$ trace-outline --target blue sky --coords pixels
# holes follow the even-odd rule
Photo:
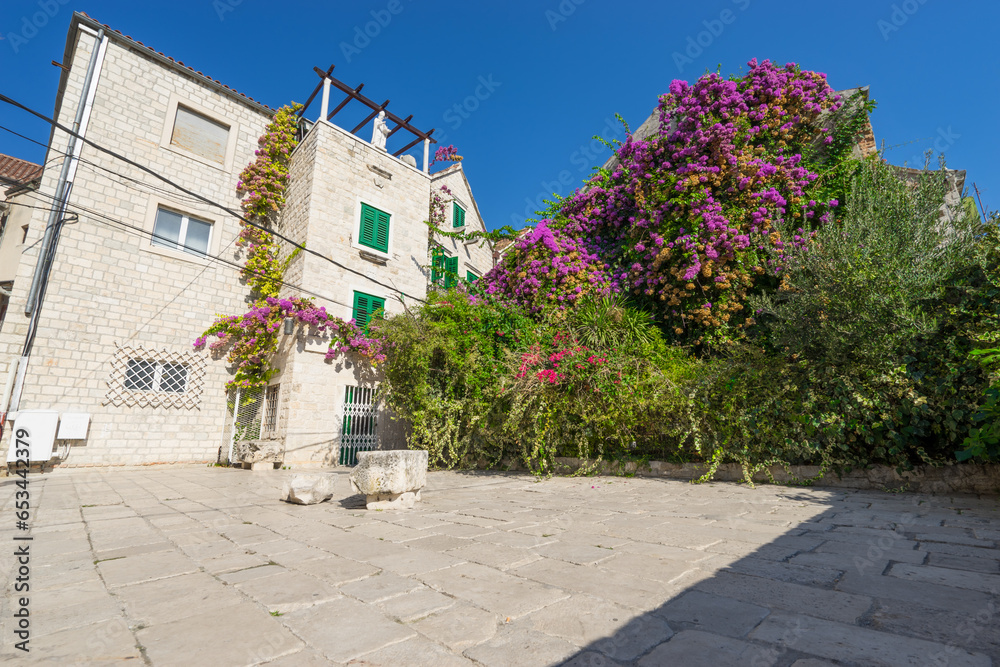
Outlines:
[[[868,84],[879,107],[873,117],[875,136],[891,163],[922,163],[924,150],[944,151],[950,167],[968,170],[968,185],[977,182],[987,209],[1000,208],[1000,139],[994,120],[1000,97],[1000,57],[993,43],[1000,20],[1000,3],[986,1],[900,0],[842,0],[836,3],[754,0],[713,0],[681,3],[628,0],[508,0],[504,2],[393,0],[318,2],[246,0],[180,0],[167,4],[91,0],[4,0],[0,9],[0,91],[48,114],[53,109],[61,57],[72,10],[79,10],[271,106],[305,100],[318,80],[311,68],[336,63],[335,76],[349,84],[367,83],[364,92],[402,116],[414,114],[413,124],[457,147],[488,227],[521,226],[547,195],[570,193],[610,152],[590,139],[596,134],[621,139],[616,112],[637,128],[675,77],[692,81],[708,69],[737,74],[750,58],[799,63],[805,68],[825,72],[836,89]],[[0,124],[46,142],[48,127],[9,107],[0,109]],[[0,152],[41,162],[45,150],[0,130]]]

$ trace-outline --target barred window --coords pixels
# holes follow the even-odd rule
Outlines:
[[[144,391],[184,392],[187,384],[188,368],[187,364],[180,363],[160,362],[142,359],[129,359],[125,379],[125,389]]]
[[[109,389],[104,403],[119,406],[162,407],[195,408],[199,406],[205,369],[205,362],[202,356],[190,351],[176,352],[165,350],[152,350],[139,346],[124,345],[117,348],[113,361],[111,376],[108,383]]]
[[[273,435],[277,429],[279,385],[272,385],[267,387],[265,399],[265,416],[263,430],[265,434]]]

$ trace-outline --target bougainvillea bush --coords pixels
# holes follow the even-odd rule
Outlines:
[[[710,73],[692,84],[675,81],[660,101],[659,127],[649,137],[630,137],[616,149],[615,159],[569,198],[555,202],[477,286],[470,302],[521,317],[521,335],[499,356],[471,355],[470,365],[484,358],[481,411],[465,405],[466,461],[476,460],[477,442],[491,444],[491,461],[509,456],[540,472],[550,472],[557,456],[595,458],[650,457],[743,465],[749,476],[766,464],[817,464],[825,471],[879,463],[903,468],[951,462],[971,430],[976,406],[988,400],[988,377],[969,355],[997,319],[996,287],[981,261],[986,238],[952,209],[942,219],[947,173],[931,172],[907,185],[876,155],[864,159],[856,149],[873,105],[861,92],[841,98],[827,85],[824,75],[788,65],[751,61],[746,75],[727,79]],[[451,419],[443,401],[433,410],[411,409],[405,396],[394,406],[416,424]],[[613,339],[626,322],[628,331],[653,333],[641,344]],[[415,446],[438,447],[427,429]],[[446,343],[443,331],[427,350]]]
[[[685,342],[721,342],[740,338],[748,320],[744,301],[747,293],[773,284],[782,266],[766,251],[804,246],[812,230],[835,217],[853,158],[850,150],[871,106],[860,97],[845,101],[833,92],[823,74],[803,70],[794,64],[783,66],[752,60],[745,76],[729,79],[710,73],[693,84],[675,80],[659,103],[659,129],[647,138],[631,137],[617,149],[613,166],[600,170],[585,187],[554,206],[529,237],[522,239],[499,267],[485,277],[488,293],[510,296],[537,313],[545,303],[566,307],[589,292],[626,293],[639,306],[656,315],[670,339]],[[788,220],[797,223],[791,234],[779,231],[778,222]]]

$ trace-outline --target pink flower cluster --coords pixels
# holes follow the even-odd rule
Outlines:
[[[609,294],[612,290],[606,266],[581,238],[570,234],[564,228],[552,227],[549,220],[542,220],[533,231],[518,241],[514,252],[507,254],[511,259],[500,264],[484,277],[486,294],[505,297],[537,313],[547,302],[563,309],[587,294]]]
[[[442,146],[437,148],[431,164],[450,161],[453,162],[459,162],[463,160],[462,156],[458,155],[457,150],[453,144],[448,146]]]
[[[227,386],[254,387],[266,383],[273,353],[277,348],[278,338],[286,318],[293,318],[297,324],[309,327],[314,335],[329,335],[331,343],[325,357],[328,361],[351,350],[377,364],[385,361],[385,354],[381,340],[364,332],[353,320],[347,322],[328,313],[324,307],[316,307],[311,300],[297,297],[283,299],[269,297],[242,315],[222,317],[204,334],[196,339],[193,345],[195,349],[205,348],[209,337],[214,335],[217,339],[207,346],[213,351],[229,346],[228,360],[236,367],[236,376]]]

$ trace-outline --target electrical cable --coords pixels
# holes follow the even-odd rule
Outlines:
[[[126,222],[90,208],[77,204],[70,204],[67,212],[73,212],[82,219],[81,213],[96,220],[103,220],[109,223],[125,228],[138,236],[152,239],[160,237],[143,228]],[[352,309],[353,306],[343,302],[281,279],[275,281],[284,286],[337,305]],[[198,257],[222,264],[261,277],[267,277],[264,273],[247,268],[222,256],[205,253],[193,256]],[[31,206],[17,203],[17,205],[35,209],[52,211],[51,207]],[[35,191],[35,195],[55,201],[55,196]],[[235,238],[226,246],[231,248]]]
[[[425,300],[411,295],[407,295],[396,287],[371,278],[361,272],[346,266],[316,251],[299,244],[277,232],[252,221],[226,206],[214,201],[175,182],[152,169],[95,142],[64,126],[57,121],[1,93],[0,101],[21,109],[90,146],[97,150],[136,168],[204,203],[217,208],[241,220],[243,223],[276,237],[307,253],[322,259],[348,272],[359,276],[389,290],[422,303],[426,303]]]

